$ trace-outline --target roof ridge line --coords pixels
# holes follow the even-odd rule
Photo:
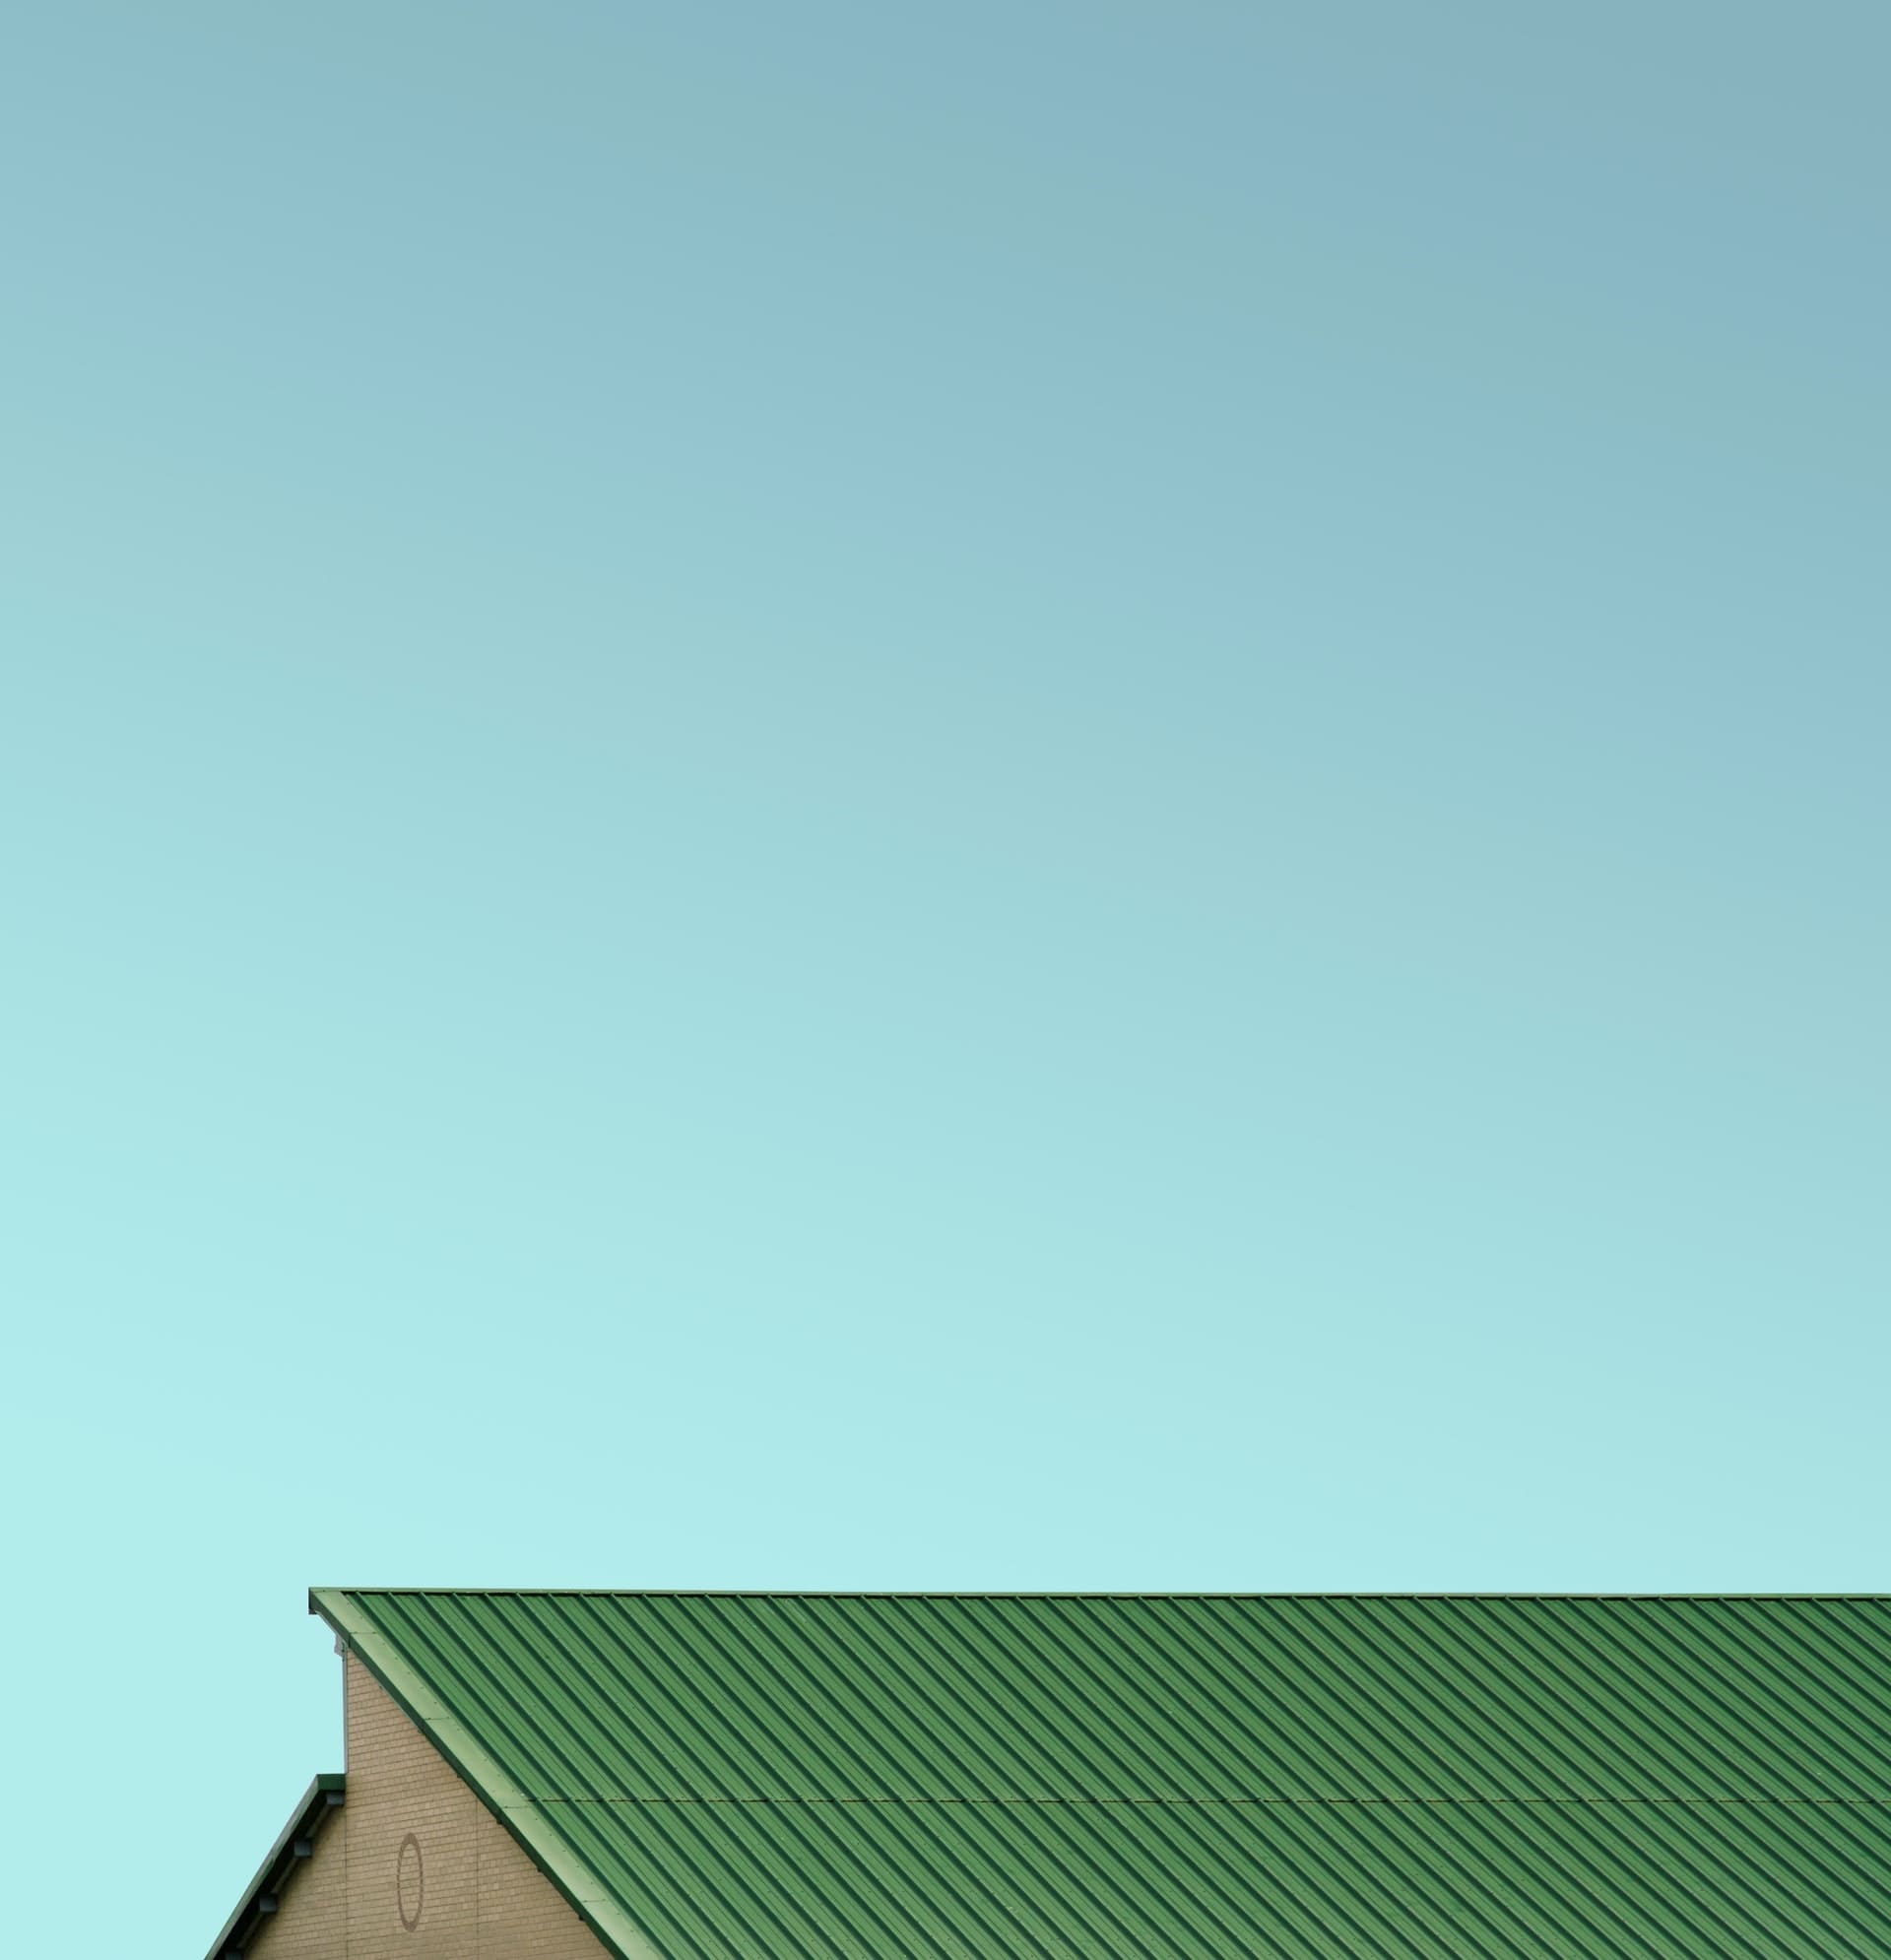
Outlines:
[[[1721,1602],[1829,1602],[1891,1603],[1891,1592],[1792,1591],[1586,1591],[1158,1590],[1025,1590],[521,1587],[464,1586],[352,1586],[311,1588],[311,1594],[391,1597],[493,1597],[516,1598],[871,1600],[1037,1601],[1535,1601]]]

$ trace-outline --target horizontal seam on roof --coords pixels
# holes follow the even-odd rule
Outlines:
[[[565,1805],[644,1807],[710,1804],[779,1806],[821,1804],[918,1807],[935,1804],[1035,1806],[1130,1805],[1145,1807],[1396,1805],[1442,1807],[1470,1807],[1498,1805],[1595,1807],[1621,1805],[1712,1808],[1781,1806],[1867,1808],[1891,1805],[1891,1797],[1656,1797],[1634,1796],[1563,1797],[1186,1797],[1081,1796],[1072,1797],[668,1796],[608,1797],[532,1797],[525,1802],[543,1807]]]

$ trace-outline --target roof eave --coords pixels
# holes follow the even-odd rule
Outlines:
[[[239,1960],[258,1924],[273,1912],[282,1889],[305,1853],[298,1847],[312,1847],[313,1840],[333,1812],[344,1805],[346,1781],[342,1773],[321,1773],[314,1778],[208,1951],[207,1960]]]

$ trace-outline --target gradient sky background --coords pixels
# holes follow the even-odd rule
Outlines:
[[[339,1689],[309,1581],[982,1588],[1891,1589],[1887,1535],[1891,395],[1884,6],[1260,7],[1188,0],[956,0],[948,7],[328,1],[321,7],[66,1],[13,11],[0,37],[0,842],[4,1367],[11,1924],[35,1953],[201,1952],[311,1772],[339,1765]]]

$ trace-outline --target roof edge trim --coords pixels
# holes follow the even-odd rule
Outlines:
[[[297,1863],[293,1849],[298,1840],[311,1837],[321,1828],[331,1810],[343,1805],[346,1779],[343,1773],[320,1773],[313,1779],[209,1949],[207,1960],[220,1960],[230,1952],[240,1953],[245,1942],[237,1937],[263,1895],[277,1892]]]
[[[1569,1591],[1464,1590],[1412,1591],[1358,1589],[1191,1591],[1183,1590],[827,1589],[679,1587],[622,1588],[466,1586],[360,1586],[312,1589],[323,1594],[385,1597],[449,1597],[482,1596],[516,1598],[868,1600],[953,1601],[1568,1601],[1891,1603],[1891,1593],[1829,1591],[1714,1591],[1668,1592],[1622,1590]]]
[[[471,1732],[444,1706],[344,1589],[310,1588],[308,1612],[324,1620],[511,1836],[532,1862],[618,1960],[666,1960],[644,1930],[606,1893],[579,1858],[552,1831],[537,1801],[516,1786]]]

